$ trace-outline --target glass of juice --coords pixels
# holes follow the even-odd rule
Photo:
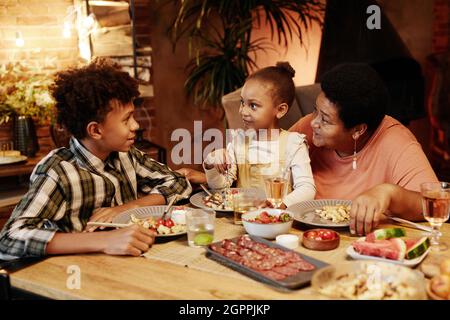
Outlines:
[[[424,217],[430,224],[432,228],[431,247],[433,251],[444,251],[448,249],[447,245],[444,243],[440,243],[439,239],[441,235],[440,229],[441,225],[449,219],[450,207],[450,183],[446,182],[430,182],[426,183],[422,183],[421,186],[422,204]]]

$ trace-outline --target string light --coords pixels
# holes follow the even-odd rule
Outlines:
[[[15,39],[16,46],[21,47],[23,47],[25,42],[24,43],[24,39],[23,39],[21,31],[16,31],[16,41]]]
[[[94,14],[92,13],[86,16],[86,14],[83,10],[81,5],[74,6],[68,6],[66,16],[64,17],[62,29],[62,35],[64,38],[68,38],[72,37],[72,30],[76,28],[77,35],[79,39],[79,48],[81,57],[87,60],[91,60],[91,52],[89,42],[89,35],[92,33],[97,31],[98,27],[98,22]],[[15,43],[17,47],[23,47],[25,43],[21,31],[16,31],[16,36]],[[43,24],[40,26],[52,26],[54,25],[46,23],[48,24]]]

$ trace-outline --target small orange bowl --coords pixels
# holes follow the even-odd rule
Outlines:
[[[332,250],[338,247],[340,242],[340,237],[338,233],[332,230],[326,229],[311,229],[303,233],[302,242],[303,246],[309,249],[314,250],[321,251]]]

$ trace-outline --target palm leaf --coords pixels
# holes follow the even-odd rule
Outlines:
[[[183,0],[179,1],[171,0],[177,7],[177,15],[174,19],[169,30],[174,48],[179,40],[183,37],[188,37],[189,52],[192,58],[187,66],[188,76],[185,83],[185,88],[188,94],[193,97],[195,103],[203,107],[210,105],[219,105],[222,95],[241,87],[250,71],[257,68],[255,59],[258,52],[274,49],[265,37],[251,41],[251,36],[254,24],[259,27],[264,23],[270,27],[270,40],[277,39],[278,43],[287,46],[294,38],[298,38],[301,45],[304,45],[302,33],[310,29],[314,22],[323,25],[324,5],[321,0]]]

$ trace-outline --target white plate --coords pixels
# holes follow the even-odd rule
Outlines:
[[[317,209],[321,209],[325,206],[331,206],[342,205],[351,206],[352,203],[351,200],[325,199],[318,200],[314,200],[304,201],[300,202],[288,207],[287,209],[295,214],[294,218],[295,220],[309,225],[323,227],[348,227],[350,223],[349,221],[339,223],[335,223],[330,220],[323,219],[314,211]]]
[[[0,165],[10,164],[17,163],[27,160],[27,157],[23,155],[19,156],[12,156],[0,157]]]
[[[161,217],[166,207],[164,204],[160,206],[150,206],[131,209],[121,213],[112,219],[112,223],[119,223],[128,224],[131,219],[131,214],[134,214],[135,217],[139,219],[143,219],[151,217],[155,217],[157,219]],[[167,234],[157,234],[156,237],[170,237],[175,236],[182,235],[187,233],[187,231],[183,231],[183,232]],[[167,213],[167,217],[171,217],[171,212]],[[175,206],[170,210],[173,210],[177,207]],[[190,209],[185,207],[184,209],[188,210]]]
[[[425,257],[426,257],[429,252],[431,248],[430,248],[422,255],[421,256],[411,260],[405,259],[401,261],[397,260],[393,260],[384,258],[365,255],[360,254],[354,250],[352,245],[351,245],[347,248],[346,252],[349,256],[356,260],[372,260],[377,261],[388,262],[394,264],[410,267],[414,267],[421,263]],[[356,241],[364,241],[366,237],[362,237]]]
[[[190,203],[195,206],[204,209],[212,209],[216,211],[223,212],[233,212],[233,208],[227,209],[216,209],[209,207],[205,204],[203,199],[207,196],[206,191],[202,191],[195,194],[190,197]],[[245,188],[231,188],[231,190],[236,190],[240,193],[251,193],[255,194],[255,198],[257,198],[262,199],[260,200],[266,199],[264,191],[259,189]],[[210,190],[211,193],[218,192],[222,191],[220,190]]]

